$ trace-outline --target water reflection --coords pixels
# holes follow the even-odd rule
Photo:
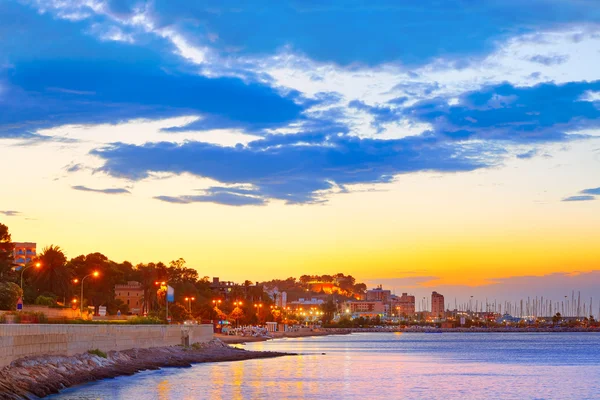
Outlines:
[[[582,334],[369,334],[282,340],[247,344],[246,348],[254,350],[289,351],[301,355],[281,358],[210,364],[200,364],[188,369],[170,369],[147,372],[137,375],[88,385],[67,391],[55,398],[68,399],[205,399],[305,398],[310,399],[335,398],[381,398],[434,399],[463,398],[467,399],[500,398],[516,399],[527,398],[596,398],[600,390],[600,335]]]

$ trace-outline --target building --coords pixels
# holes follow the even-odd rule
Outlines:
[[[415,312],[415,295],[409,295],[406,293],[402,293],[402,296],[398,299],[397,304],[397,314],[400,316],[405,316],[410,317],[414,316]]]
[[[36,243],[30,242],[15,242],[14,245],[13,256],[14,264],[19,267],[22,267],[33,260],[36,256]]]
[[[240,286],[230,281],[222,281],[217,277],[213,277],[213,282],[209,285],[214,294],[225,299],[227,299],[229,295],[235,287]]]
[[[379,301],[383,303],[388,303],[390,299],[391,295],[391,291],[389,290],[384,290],[382,289],[382,285],[377,286],[379,287],[369,290],[367,290],[366,295],[366,301]]]
[[[141,283],[136,281],[130,281],[125,284],[116,284],[114,288],[115,294],[115,298],[120,300],[129,306],[129,311],[133,314],[141,314],[143,307],[144,295],[144,291]]]
[[[277,286],[276,286],[272,288],[267,288],[263,287],[264,292],[274,301],[275,305],[275,306],[279,307],[286,308],[287,304],[287,292],[283,291],[284,292],[280,292]]]
[[[287,302],[287,306],[288,305],[292,311],[301,311],[320,308],[324,304],[324,300],[316,297],[311,298],[300,298],[295,301]]]
[[[385,305],[380,301],[349,301],[342,304],[342,308],[341,313],[342,316],[348,316],[354,318],[363,317],[367,317],[371,318],[377,316],[383,316],[385,313]]]
[[[445,309],[444,302],[444,296],[434,291],[433,293],[432,291],[431,304],[431,316],[434,318],[443,318]]]

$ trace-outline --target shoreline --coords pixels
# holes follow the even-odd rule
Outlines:
[[[260,342],[277,339],[290,338],[296,338],[311,337],[335,335],[345,334],[349,334],[353,332],[331,332],[323,330],[306,331],[287,332],[272,332],[273,336],[246,336],[232,335],[214,334],[214,337],[220,340],[224,343],[231,344],[241,344],[255,342]]]
[[[194,364],[212,362],[236,361],[287,356],[296,354],[275,352],[251,351],[231,347],[219,340],[214,339],[207,343],[195,344],[188,348],[178,346],[112,351],[106,354],[106,358],[95,354],[85,353],[72,356],[46,356],[26,358],[15,361],[0,370],[0,398],[9,400],[39,398],[59,393],[63,389],[95,381],[130,375],[146,370],[156,370],[169,367],[188,368]]]
[[[502,328],[499,327],[493,328],[405,328],[389,327],[391,328],[322,328],[312,331],[282,332],[274,332],[272,336],[246,336],[215,334],[214,336],[223,342],[229,344],[241,344],[257,342],[261,342],[285,338],[295,338],[312,337],[336,335],[345,335],[355,333],[587,333],[600,333],[600,328],[569,328],[565,327],[551,328],[512,328],[514,327]]]

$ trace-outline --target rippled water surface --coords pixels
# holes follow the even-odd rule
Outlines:
[[[246,349],[296,352],[302,355],[281,358],[195,365],[187,369],[168,369],[144,372],[136,375],[98,382],[66,390],[54,399],[274,399],[295,398],[318,399],[330,398],[343,399],[399,399],[600,399],[600,335],[583,333],[508,333],[444,333],[440,334],[410,333],[403,334],[383,333],[366,333],[349,335],[280,340],[248,344]]]

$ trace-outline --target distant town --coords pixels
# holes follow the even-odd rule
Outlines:
[[[417,297],[407,291],[398,295],[380,285],[372,288],[343,273],[331,275],[306,275],[260,282],[246,280],[242,282],[223,281],[218,277],[200,276],[197,270],[188,267],[182,258],[166,264],[160,262],[134,265],[128,262],[116,263],[99,252],[67,259],[60,247],[48,246],[39,253],[35,242],[11,242],[7,226],[0,225],[0,307],[4,310],[0,321],[58,322],[77,319],[85,321],[128,321],[166,323],[212,322],[219,331],[247,325],[290,325],[349,328],[385,326],[426,326],[443,328],[552,326],[597,327],[598,323],[592,310],[593,300],[586,302],[573,292],[571,298],[558,303],[542,297],[512,302],[485,302],[470,298],[469,302],[450,305],[442,293],[433,290],[430,297]]]

